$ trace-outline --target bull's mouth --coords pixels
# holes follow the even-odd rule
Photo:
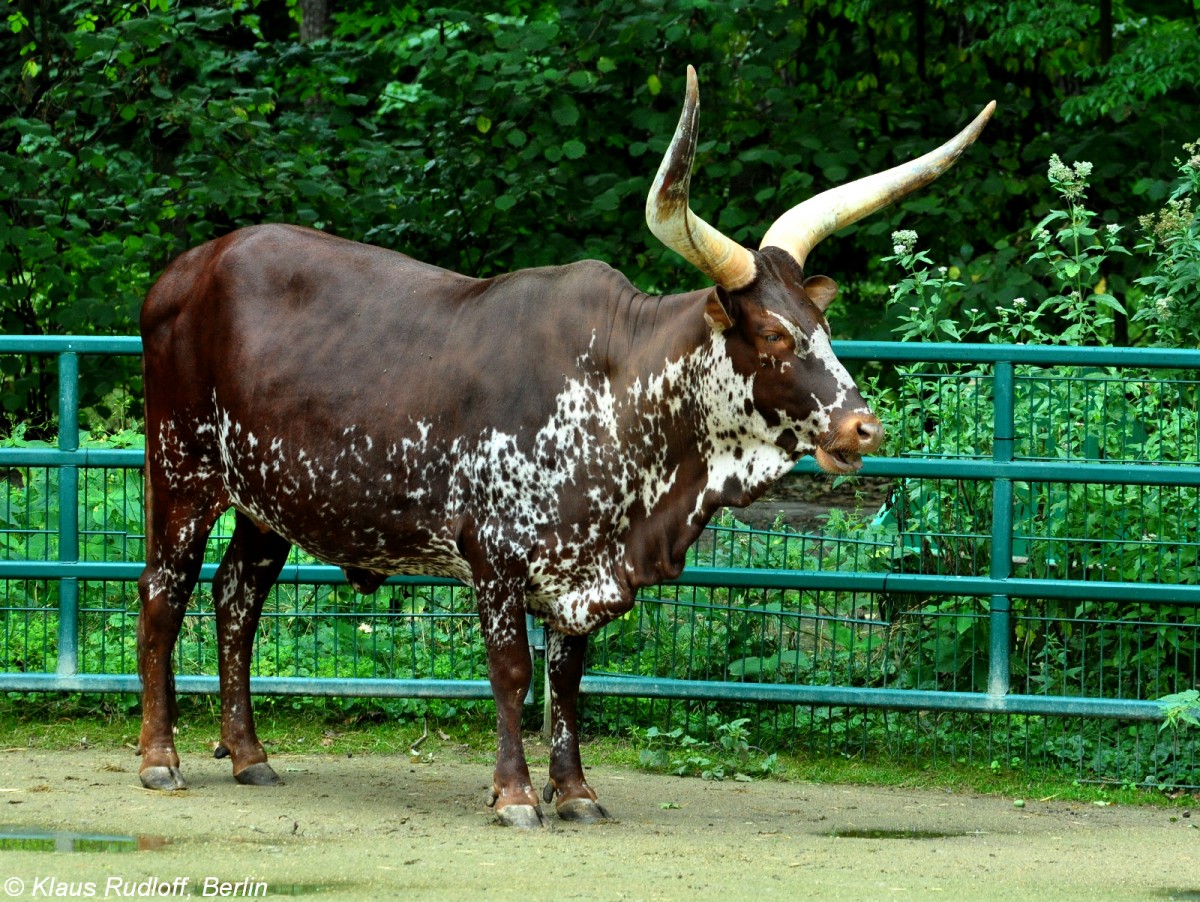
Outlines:
[[[855,452],[844,450],[828,450],[818,447],[815,451],[814,455],[819,467],[825,472],[836,475],[842,475],[854,473],[861,469],[863,463],[861,455]]]

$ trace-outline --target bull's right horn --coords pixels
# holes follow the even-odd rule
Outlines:
[[[945,172],[976,139],[992,115],[995,105],[993,100],[960,133],[940,147],[916,159],[892,168],[822,192],[787,211],[770,228],[762,240],[760,248],[771,246],[785,250],[803,267],[808,254],[825,237],[926,185]]]
[[[698,88],[695,69],[689,65],[687,69],[687,86],[684,107],[674,136],[660,167],[647,199],[646,218],[648,226],[664,245],[680,254],[717,284],[728,290],[736,290],[752,282],[757,271],[753,253],[732,240],[694,214],[689,207],[689,185],[697,138]]]

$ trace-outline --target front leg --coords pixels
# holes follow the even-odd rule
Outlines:
[[[556,810],[562,819],[589,823],[611,817],[606,809],[598,803],[596,794],[587,783],[583,773],[577,733],[577,700],[584,664],[587,642],[587,635],[568,635],[548,628],[546,657],[551,697],[551,746],[550,779],[543,792],[543,797],[548,804],[557,795]]]
[[[497,580],[476,585],[481,625],[487,648],[489,678],[497,708],[498,750],[490,803],[503,825],[525,828],[534,828],[546,825],[530,776],[522,742],[520,724],[523,704],[530,686],[532,667],[525,620],[523,581],[514,579]]]

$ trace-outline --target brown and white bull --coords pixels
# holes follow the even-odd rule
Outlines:
[[[739,246],[689,211],[688,187],[697,134],[698,85],[689,66],[684,112],[646,203],[650,230],[709,277],[716,286],[673,296],[645,295],[611,267],[594,260],[476,280],[391,252],[295,227],[272,225],[244,229],[190,251],[172,263],[150,291],[142,312],[146,406],[147,566],[140,580],[139,667],[144,689],[141,780],[147,788],[184,788],[172,735],[176,709],[171,657],[210,531],[222,510],[236,508],[236,528],[214,581],[222,707],[221,746],[243,784],[277,783],[252,723],[249,672],[253,639],[263,602],[293,544],[341,568],[358,591],[371,592],[391,573],[453,576],[475,587],[500,736],[491,799],[501,822],[524,827],[544,823],[539,799],[554,800],[560,817],[587,821],[608,816],[583,774],[576,732],[576,704],[588,634],[632,608],[637,589],[679,575],[687,550],[719,507],[746,505],[808,453],[829,473],[852,473],[881,443],[883,430],[832,351],[825,311],[837,291],[831,278],[803,275],[806,255],[823,237],[938,177],[973,142],[991,114],[992,104],[951,142],[915,161],[821,194],[778,218],[756,251]],[[520,735],[521,705],[531,679],[525,612],[546,621],[553,740],[548,782],[540,795],[533,787]]]

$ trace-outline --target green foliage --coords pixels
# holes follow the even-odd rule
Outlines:
[[[1184,85],[1195,84],[1200,77],[1200,59],[1194,52],[1196,41],[1196,18],[1194,10],[1190,18],[1168,19],[1158,15],[1150,17],[1129,16],[1116,25],[1120,41],[1111,59],[1084,66],[1082,71],[1086,86],[1080,93],[1067,97],[1061,111],[1068,121],[1092,121],[1108,119],[1121,122],[1137,117],[1141,109]]]
[[[1142,222],[1149,238],[1138,247],[1144,274],[1135,281],[1157,292],[1145,295],[1132,286],[1125,305],[1109,293],[1106,273],[1115,255],[1127,256],[1116,225],[1098,226],[1095,214],[1083,207],[1091,164],[1066,165],[1054,154],[1048,178],[1065,205],[1046,214],[1033,230],[1029,250],[1031,298],[1018,297],[992,317],[975,307],[962,310],[966,323],[954,316],[964,302],[964,283],[917,248],[915,232],[897,232],[892,260],[906,273],[892,291],[899,334],[905,339],[1077,345],[1111,343],[1131,297],[1141,304],[1132,320],[1184,344],[1196,342],[1195,319],[1174,314],[1175,304],[1161,301],[1171,289],[1194,297],[1195,286],[1186,284],[1198,227],[1188,205],[1197,184],[1188,162],[1178,164],[1186,177],[1163,212]],[[1041,579],[1142,581],[1147,572],[1168,574],[1177,584],[1200,582],[1200,541],[1191,512],[1198,500],[1193,489],[1036,482],[1013,485],[1016,532],[1012,564],[1014,574]],[[1054,461],[1194,462],[1200,419],[1194,374],[1018,367],[1015,384],[1016,458]],[[1154,697],[1196,678],[1191,666],[1164,666],[1164,656],[1200,654],[1196,611],[1136,603],[1114,606],[1094,601],[1066,602],[1015,599],[1013,676],[1035,693],[1070,694],[1076,691]],[[991,545],[992,502],[988,485],[913,479],[901,481],[880,523],[896,545],[893,567],[906,572],[987,573]],[[990,459],[994,402],[992,373],[984,368],[920,365],[902,368],[899,385],[879,408],[902,450],[923,455]],[[951,677],[982,692],[987,675],[977,669],[985,624],[979,612],[965,616],[973,601],[952,598],[926,604],[921,610],[955,624],[959,638],[922,644],[931,686]],[[1123,625],[1106,633],[1094,623],[1115,618]]]
[[[663,771],[679,776],[695,776],[703,779],[720,781],[729,778],[739,782],[746,782],[775,773],[779,756],[767,753],[750,745],[749,718],[741,718],[728,722],[719,722],[715,716],[710,716],[708,725],[717,736],[714,742],[694,738],[679,728],[664,732],[653,726],[642,730],[633,728],[634,739],[639,748],[639,762],[643,768]]]
[[[1048,175],[1051,185],[1067,204],[1067,210],[1051,210],[1033,230],[1034,251],[1028,257],[1030,264],[1040,264],[1058,290],[1021,318],[1027,328],[1047,314],[1058,319],[1062,325],[1052,343],[1086,345],[1103,342],[1114,322],[1112,311],[1125,316],[1125,310],[1104,288],[1103,266],[1115,254],[1129,254],[1118,242],[1119,225],[1111,224],[1102,229],[1094,225],[1095,214],[1082,206],[1092,168],[1090,163],[1078,162],[1068,169],[1055,153],[1051,156]],[[1034,333],[1042,343],[1049,339],[1048,335]],[[1087,297],[1091,304],[1081,303]]]
[[[1189,728],[1200,728],[1200,691],[1191,689],[1161,697],[1157,701],[1163,706],[1164,718],[1159,731],[1168,730],[1177,733]]]
[[[888,235],[913,217],[937,226],[934,253],[959,269],[968,305],[987,311],[1027,292],[1029,275],[1021,265],[1026,204],[1051,147],[1068,147],[1093,159],[1101,223],[1126,219],[1131,196],[1161,202],[1169,190],[1169,160],[1196,100],[1200,36],[1185,9],[1151,17],[1115,4],[1111,26],[1087,3],[921,4],[918,11],[884,5],[755,0],[736,6],[680,0],[650,5],[630,0],[594,4],[365,2],[334,5],[327,37],[302,43],[286,4],[20,0],[0,27],[0,271],[0,332],[124,333],[133,331],[139,303],[156,272],[178,252],[244,224],[286,220],[378,243],[474,276],[592,256],[608,261],[652,292],[694,288],[702,279],[649,237],[641,213],[645,193],[677,117],[685,64],[700,68],[704,111],[694,201],[697,211],[740,241],[755,245],[773,218],[813,192],[925,151],[992,97],[1001,103],[997,122],[942,182],[823,244],[815,263],[844,283],[837,330],[848,337],[879,337],[887,326],[878,314]],[[5,406],[40,427],[54,419],[49,378],[29,361],[2,360]],[[1108,280],[1119,287],[1127,275],[1115,265]]]
[[[1181,179],[1164,207],[1156,213],[1138,218],[1145,237],[1136,248],[1148,256],[1150,264],[1149,271],[1135,281],[1145,287],[1146,301],[1133,319],[1142,322],[1155,344],[1171,347],[1192,345],[1200,334],[1200,208],[1193,209],[1193,205],[1200,203],[1200,141],[1183,144],[1187,158],[1175,160]]]

